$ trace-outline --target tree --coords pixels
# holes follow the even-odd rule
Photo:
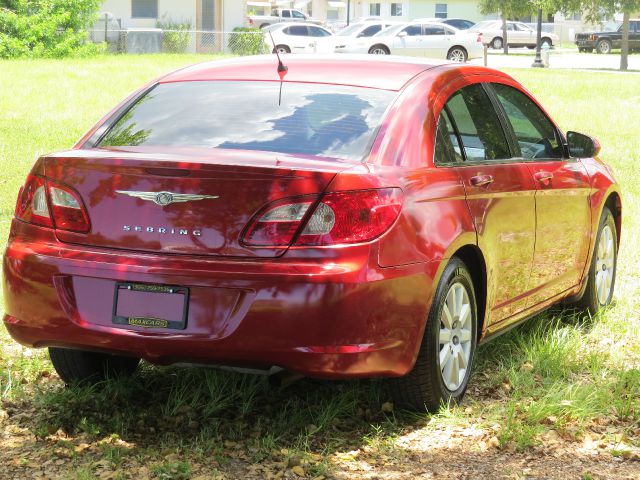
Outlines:
[[[529,0],[480,0],[479,6],[480,12],[484,15],[492,13],[499,13],[502,23],[502,32],[503,50],[506,55],[508,52],[507,19],[530,14],[537,9],[533,1]]]
[[[582,12],[585,19],[592,23],[600,23],[603,18],[611,17],[616,13],[623,12],[623,29],[621,55],[620,70],[627,70],[628,66],[629,38],[629,21],[632,13],[640,10],[640,0],[544,0],[547,4],[548,8],[555,10],[560,11],[564,14]]]
[[[100,50],[97,46],[87,41],[87,28],[95,21],[101,4],[101,0],[0,0],[0,58],[31,57],[62,57],[72,55],[87,55],[95,53]]]

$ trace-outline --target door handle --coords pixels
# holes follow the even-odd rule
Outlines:
[[[545,171],[539,171],[534,174],[534,178],[540,182],[543,183],[548,183],[553,177],[553,173]]]
[[[490,175],[478,175],[470,178],[470,182],[472,186],[474,186],[478,187],[490,185],[494,180],[492,176]]]

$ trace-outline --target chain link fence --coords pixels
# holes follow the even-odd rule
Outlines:
[[[156,28],[140,29],[117,29],[89,30],[90,39],[96,43],[107,42],[108,52],[117,53],[142,54],[147,53],[214,53],[240,55],[253,55],[265,53],[269,53],[271,49],[266,42],[265,34],[260,31],[240,31],[228,32],[185,30],[169,30]]]

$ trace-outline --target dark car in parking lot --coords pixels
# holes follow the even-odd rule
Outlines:
[[[591,32],[583,32],[575,35],[575,42],[580,52],[593,52],[594,48],[597,53],[608,54],[615,48],[621,48],[623,31],[622,26],[622,22],[608,22],[601,31]],[[640,19],[631,19],[629,26],[629,51],[640,50]]]

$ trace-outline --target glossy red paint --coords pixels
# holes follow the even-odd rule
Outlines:
[[[264,367],[275,365],[316,377],[400,376],[414,365],[436,285],[449,259],[462,249],[473,249],[484,267],[476,292],[486,292],[486,310],[481,312],[482,332],[486,337],[581,290],[601,210],[607,201],[620,208],[618,188],[609,169],[597,159],[451,166],[433,164],[436,123],[447,99],[460,88],[473,83],[499,82],[527,92],[506,74],[479,67],[398,60],[288,57],[287,82],[333,83],[399,91],[397,99],[388,110],[366,161],[359,163],[262,152],[138,147],[97,149],[86,143],[110,116],[104,117],[72,150],[40,158],[31,172],[73,187],[85,202],[92,226],[88,234],[64,232],[14,219],[4,260],[5,326],[17,341],[34,347],[59,346],[134,355],[159,364],[186,362]],[[332,246],[249,247],[240,241],[245,225],[269,203],[282,198],[320,197],[323,193],[392,188],[402,190],[402,212],[388,232],[369,242]],[[115,282],[188,286],[190,297],[186,330],[115,326],[111,321]],[[160,83],[228,79],[278,81],[276,66],[272,56],[197,65],[161,78]],[[115,194],[115,190],[177,190],[219,196],[224,199],[156,207],[135,198]],[[157,237],[157,228],[185,230],[192,233]]]

